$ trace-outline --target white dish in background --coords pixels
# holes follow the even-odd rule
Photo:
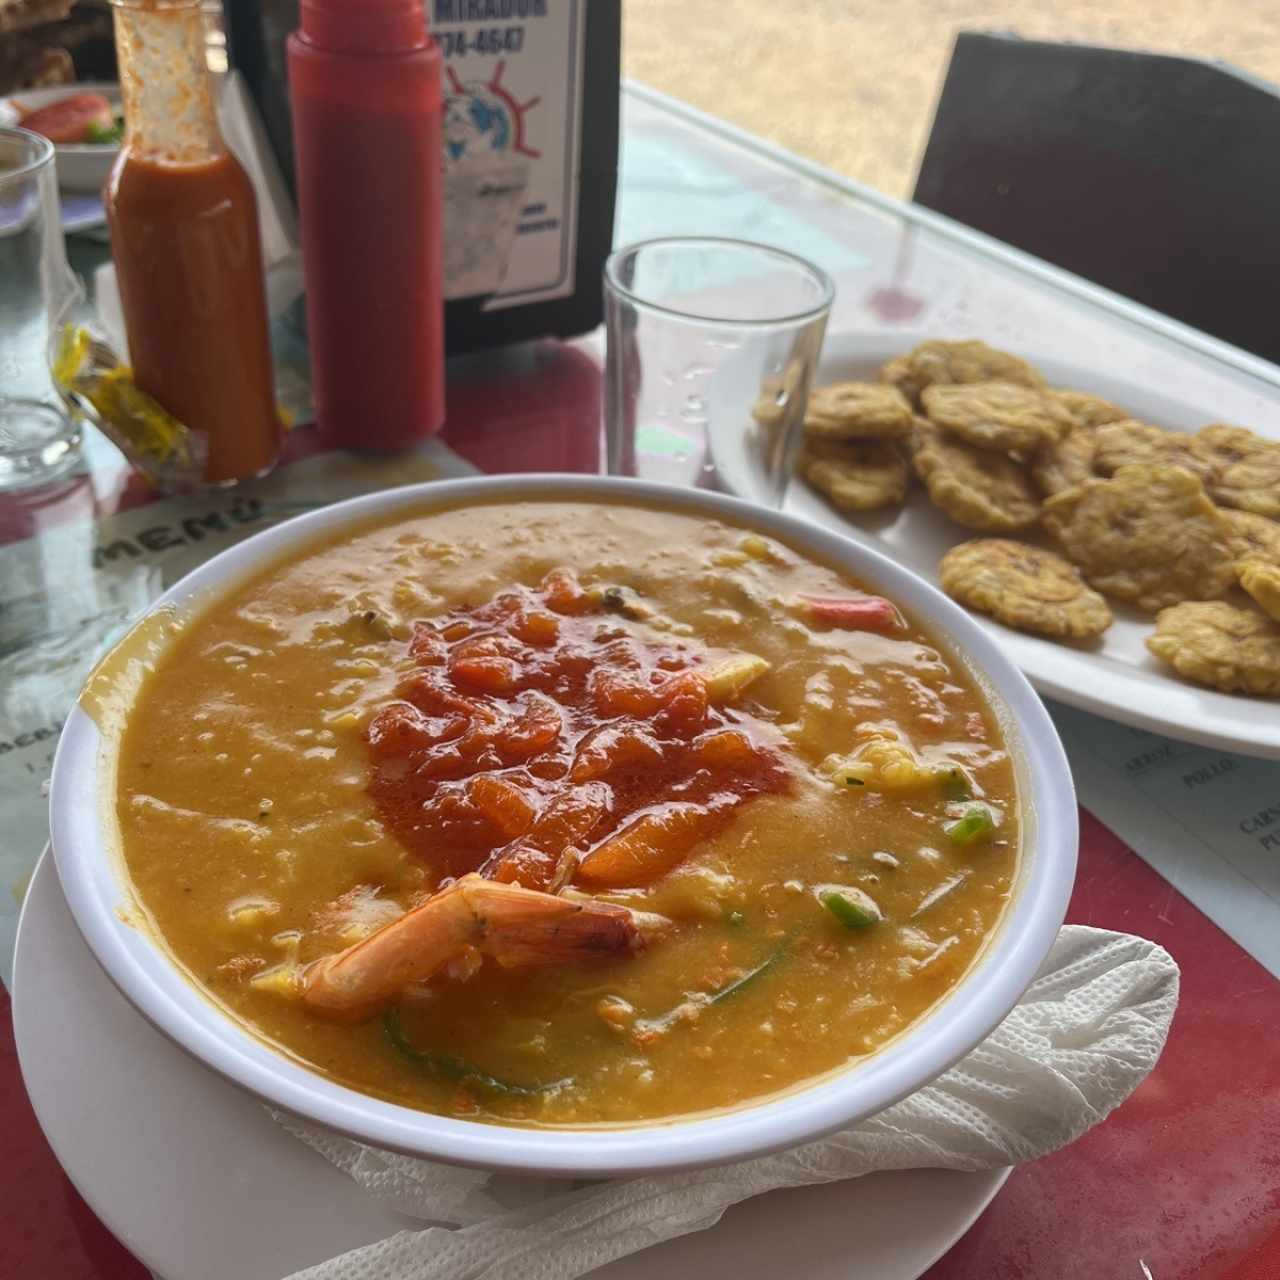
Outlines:
[[[1154,628],[1154,618],[1119,602],[1111,602],[1117,620],[1096,645],[1061,642],[1016,631],[979,614],[971,614],[1042,693],[1101,716],[1178,739],[1247,754],[1280,759],[1280,705],[1275,701],[1220,693],[1183,680],[1148,653],[1143,640]],[[915,485],[901,510],[846,517],[801,480],[789,486],[785,511],[849,536],[937,584],[937,566],[944,552],[960,541],[985,535],[959,526],[932,505],[922,487]],[[1176,400],[1160,392],[1029,351],[1019,351],[1055,386],[1076,388],[1102,396],[1144,420],[1173,430],[1191,431],[1221,419],[1211,406]],[[911,347],[918,338],[897,333],[828,334],[814,386],[845,379],[875,380],[881,364]],[[716,466],[730,489],[751,485],[750,463],[739,446],[733,455],[717,441]],[[1241,422],[1261,435],[1278,439],[1280,404],[1273,422]]]
[[[104,976],[77,930],[63,898],[51,855],[45,854],[30,884],[18,932],[13,993],[13,1019],[20,1067],[37,1117],[62,1167],[93,1210],[129,1249],[164,1280],[258,1280],[285,1275],[419,1224],[396,1213],[269,1119],[254,1099],[199,1065],[145,1022]],[[737,1280],[771,1280],[792,1275],[812,1280],[914,1280],[959,1239],[999,1191],[1011,1170],[971,1173],[920,1169],[766,1194],[731,1209],[717,1226],[637,1253],[595,1273],[592,1280],[657,1280],[670,1276],[731,1275]]]
[[[106,211],[100,195],[92,193],[73,193],[64,191],[60,193],[61,223],[64,234],[69,235],[82,233],[106,226]]]
[[[111,762],[97,725],[79,705],[68,716],[54,764],[50,809],[52,836],[59,875],[75,920],[104,969],[145,1017],[204,1063],[277,1106],[378,1147],[481,1168],[596,1177],[715,1165],[797,1145],[882,1110],[938,1076],[984,1038],[1015,1005],[1049,951],[1063,918],[1075,875],[1077,812],[1067,760],[1042,702],[989,635],[943,594],[882,555],[820,527],[711,493],[604,477],[550,476],[491,477],[409,486],[342,502],[266,530],[207,562],[158,599],[150,611],[203,606],[262,566],[349,528],[457,504],[548,499],[631,501],[743,524],[847,571],[897,602],[974,669],[1004,724],[1022,799],[1023,851],[1009,907],[981,958],[929,1015],[869,1059],[806,1088],[709,1118],[590,1131],[523,1129],[432,1115],[367,1096],[317,1074],[259,1041],[191,984],[154,938],[124,922],[133,915],[131,894],[108,833],[115,824],[100,808]]]
[[[55,144],[56,164],[59,187],[66,192],[92,194],[100,192],[119,150],[119,145]],[[0,125],[17,125],[21,115],[67,98],[87,93],[98,93],[109,101],[115,114],[121,111],[121,94],[119,84],[114,82],[85,82],[20,92],[0,101]]]

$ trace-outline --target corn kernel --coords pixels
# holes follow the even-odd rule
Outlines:
[[[709,699],[714,703],[729,701],[770,670],[771,664],[761,657],[751,654],[738,654],[725,659],[709,668],[705,676],[705,681]]]

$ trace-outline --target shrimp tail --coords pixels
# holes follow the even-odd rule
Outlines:
[[[370,1015],[410,984],[428,978],[470,946],[507,967],[574,965],[623,957],[644,946],[644,935],[626,908],[582,898],[569,899],[468,874],[362,941],[310,965],[300,984],[303,1004],[326,1016],[356,1020]]]

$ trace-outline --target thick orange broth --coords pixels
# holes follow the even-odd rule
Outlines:
[[[196,617],[167,649],[137,696],[121,741],[116,802],[124,857],[145,915],[195,983],[257,1034],[318,1071],[368,1093],[443,1114],[538,1125],[625,1123],[743,1105],[857,1062],[924,1016],[970,968],[1000,919],[1016,872],[1020,838],[1015,772],[993,713],[969,674],[906,616],[857,621],[864,588],[828,567],[732,524],[634,506],[541,501],[436,511],[349,534],[268,569]],[[544,907],[608,914],[608,948],[562,952],[558,924],[512,958],[488,917],[443,947],[435,911],[468,873],[518,892],[535,929]],[[442,950],[431,974],[339,1019],[307,999],[307,974],[358,947],[379,963],[378,942],[413,929]]]

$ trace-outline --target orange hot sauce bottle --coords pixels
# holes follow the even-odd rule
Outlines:
[[[255,195],[244,169],[227,148],[217,124],[205,56],[205,36],[199,0],[112,0],[127,131],[124,145],[107,180],[104,197],[134,376],[137,385],[208,442],[204,479],[209,484],[234,482],[267,472],[278,459],[283,435],[275,407],[262,256]]]

